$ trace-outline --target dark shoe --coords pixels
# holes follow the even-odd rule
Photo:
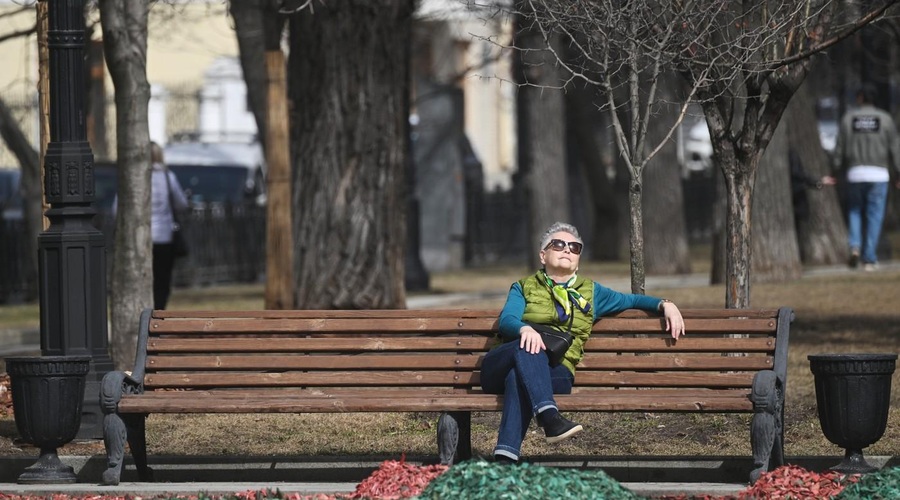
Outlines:
[[[542,421],[543,426],[545,433],[547,443],[555,443],[566,439],[582,431],[584,427],[565,418],[559,412],[555,412]]]
[[[517,460],[511,458],[507,456],[497,454],[499,455],[494,455],[494,462],[503,465],[516,465],[518,464]]]
[[[854,269],[858,267],[860,259],[860,253],[858,249],[851,249],[851,253],[848,262],[849,267]]]

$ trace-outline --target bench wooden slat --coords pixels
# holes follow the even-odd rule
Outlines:
[[[471,318],[496,318],[499,312],[495,309],[422,309],[418,310],[394,309],[392,310],[264,310],[230,311],[215,310],[203,311],[157,310],[152,311],[152,318],[161,319],[196,318],[220,318],[285,319],[354,318],[454,318],[458,317]],[[778,318],[778,309],[682,309],[683,317],[688,318],[711,319],[726,318]],[[658,317],[656,313],[637,310],[628,310],[607,318],[637,318]]]
[[[267,319],[253,318],[231,319],[207,319],[151,320],[150,327],[151,332],[220,333],[263,332],[267,333],[290,332],[314,333],[319,332],[352,333],[393,332],[403,332],[407,333],[444,331],[449,332],[459,331],[491,333],[497,329],[497,317],[492,318],[364,318],[348,319],[342,318],[322,319],[308,318],[286,319]]]
[[[262,398],[251,395],[230,398],[174,397],[161,393],[136,397],[125,396],[119,403],[119,413],[247,413],[248,408],[263,413],[344,412],[415,411],[496,411],[502,408],[501,397],[493,395],[440,395],[433,397],[399,397],[389,400],[379,397],[322,398],[318,397],[278,398]],[[682,397],[645,396],[638,393],[599,398],[577,394],[556,396],[556,400],[561,410],[596,411],[658,411],[722,412],[747,411],[752,409],[752,404],[745,398],[732,396]]]
[[[344,319],[415,318],[492,318],[496,319],[499,311],[495,309],[393,309],[371,310],[253,310],[233,311],[211,310],[202,311],[166,310],[152,310],[152,319],[201,319],[205,318],[218,319],[226,319],[230,318],[241,319],[327,319],[335,318]]]
[[[371,387],[386,386],[390,387],[407,386],[480,386],[480,373],[468,371],[409,371],[398,372],[358,371],[281,372],[271,373],[245,372],[232,372],[148,373],[145,377],[145,386],[150,389],[162,388],[268,387],[341,386]],[[753,372],[718,373],[692,372],[687,373],[675,372],[604,372],[588,371],[578,375],[579,386],[673,387],[750,387]]]
[[[493,343],[493,338],[480,336],[424,337],[336,338],[295,338],[271,339],[257,337],[240,338],[153,338],[148,341],[147,353],[170,352],[222,353],[227,352],[317,352],[412,351],[486,351]]]
[[[497,317],[477,318],[361,318],[298,318],[294,319],[278,318],[218,318],[196,319],[156,319],[151,321],[149,330],[155,334],[168,333],[180,333],[201,335],[211,333],[264,333],[268,334],[293,333],[371,334],[376,333],[454,332],[459,331],[489,333],[495,332],[498,326]],[[685,326],[687,333],[773,333],[777,327],[775,319],[769,318],[736,320],[727,318],[703,319],[686,317]],[[658,333],[665,328],[662,318],[631,319],[612,317],[603,319],[594,326],[593,331],[599,333]]]
[[[411,369],[426,369],[443,370],[450,369],[473,370],[480,367],[482,357],[480,353],[459,354],[454,353],[426,354],[398,354],[382,353],[373,355],[219,355],[149,356],[146,365],[155,372],[170,370],[197,370],[201,371],[218,370],[257,370],[270,368],[274,370],[340,370],[357,369],[362,370],[383,369],[388,370]],[[691,357],[684,355],[634,356],[630,355],[617,356],[591,353],[586,355],[579,366],[579,374],[586,370],[665,370],[736,371],[770,369],[774,359],[769,356],[741,356],[695,355]]]
[[[776,321],[771,318],[737,320],[726,318],[707,319],[691,318],[685,318],[685,330],[688,334],[701,332],[732,333],[749,332],[770,333],[775,331],[777,327]],[[593,332],[611,333],[628,332],[642,333],[647,332],[658,333],[665,328],[664,320],[658,317],[643,319],[631,319],[611,317],[601,319],[593,328]]]
[[[312,338],[308,337],[269,339],[256,336],[228,338],[150,338],[147,344],[147,353],[178,352],[185,353],[272,352],[316,352],[449,351],[456,352],[485,351],[495,344],[493,338],[480,336],[414,337],[391,336],[372,338]],[[656,338],[605,337],[600,341],[585,343],[585,352],[774,352],[774,338],[764,337],[734,338],[721,337],[683,338],[675,342],[670,337],[660,336]]]
[[[671,337],[663,336],[656,338],[642,338],[610,337],[606,336],[601,341],[593,342],[589,340],[584,346],[585,352],[639,352],[643,353],[656,352],[706,352],[721,353],[728,352],[757,353],[774,352],[775,342],[773,338],[763,337],[732,338],[728,337],[683,337],[676,342]]]
[[[262,399],[305,398],[328,398],[377,397],[387,399],[417,397],[423,398],[456,395],[482,395],[486,394],[479,388],[465,387],[391,387],[379,388],[375,397],[371,388],[347,387],[326,387],[306,388],[287,387],[265,388],[226,388],[150,391],[146,395],[164,395],[168,398],[207,398],[220,399],[253,397]],[[589,387],[575,386],[572,393],[591,398],[603,398],[638,394],[642,397],[671,397],[676,396],[692,398],[706,398],[721,397],[745,399],[751,394],[748,388],[709,389],[703,388],[669,388]]]

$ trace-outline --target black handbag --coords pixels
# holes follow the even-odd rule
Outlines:
[[[186,257],[189,253],[189,249],[180,216],[173,203],[171,186],[169,178],[169,170],[165,169],[164,171],[168,192],[169,203],[173,218],[172,233],[172,243],[174,257]]]
[[[569,324],[569,332],[559,330],[551,326],[526,321],[525,323],[532,327],[541,335],[549,361],[550,366],[554,367],[560,364],[565,354],[571,346],[573,342],[573,337],[570,332],[571,330],[571,320]]]

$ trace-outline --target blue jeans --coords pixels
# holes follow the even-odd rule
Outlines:
[[[503,455],[518,461],[521,446],[527,431],[532,416],[550,408],[557,409],[553,394],[570,394],[575,377],[563,364],[550,368],[547,356],[543,350],[534,355],[519,347],[518,339],[506,343],[489,351],[483,360],[481,370],[481,382],[484,392],[503,395],[503,408],[497,444],[494,451],[494,455]]]
[[[861,250],[861,260],[865,263],[877,263],[876,251],[879,240],[886,208],[886,203],[888,191],[888,183],[880,182],[852,182],[847,184],[848,235],[849,245],[851,249]],[[862,234],[863,224],[863,218],[865,218],[865,240]]]

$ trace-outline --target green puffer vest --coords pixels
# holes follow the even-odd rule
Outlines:
[[[559,322],[553,298],[539,271],[534,275],[518,282],[522,289],[526,304],[522,320],[535,323],[557,326],[564,330],[568,330],[568,322]],[[573,336],[573,343],[566,353],[562,362],[574,375],[576,366],[584,356],[583,346],[589,337],[593,323],[593,309],[587,313],[581,312],[578,308],[573,306],[574,316],[572,322],[571,332]],[[573,288],[581,294],[589,303],[593,305],[594,282],[586,278],[578,277]]]

